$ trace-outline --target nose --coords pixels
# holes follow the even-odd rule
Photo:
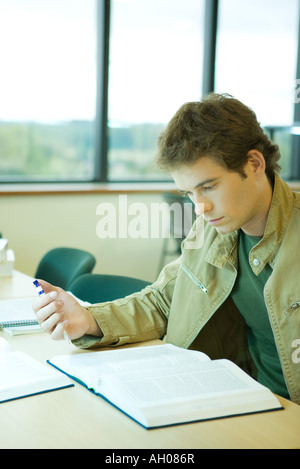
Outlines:
[[[194,210],[196,215],[198,216],[204,214],[204,205],[205,204],[201,203],[196,202],[194,206]]]
[[[194,202],[194,210],[197,216],[205,214],[211,211],[212,209],[212,203],[206,199],[204,198],[197,198]]]

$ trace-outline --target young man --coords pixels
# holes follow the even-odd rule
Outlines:
[[[300,194],[294,194],[289,187],[278,175],[279,150],[263,132],[253,111],[231,96],[211,94],[200,102],[188,103],[182,106],[159,138],[159,165],[171,172],[178,190],[191,196],[198,216],[192,231],[183,244],[181,257],[164,268],[157,281],[142,291],[126,298],[84,309],[63,291],[43,282],[42,286],[48,294],[38,300],[34,307],[39,321],[55,340],[62,338],[64,329],[78,347],[97,347],[103,345],[117,345],[166,337],[166,341],[181,347],[202,350],[213,359],[223,357],[233,361],[273,391],[300,404],[300,365],[293,360],[293,345],[300,337],[299,229],[300,225]],[[205,221],[203,246],[194,248],[188,245],[190,238],[201,229],[203,217]]]

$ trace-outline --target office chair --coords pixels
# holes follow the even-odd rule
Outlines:
[[[62,288],[67,291],[72,282],[81,275],[92,272],[96,262],[95,256],[86,251],[78,249],[65,247],[58,247],[60,248],[55,248],[46,253],[39,263],[35,276],[38,278],[45,280],[54,285]]]
[[[169,193],[162,193],[163,198],[168,204],[170,208],[170,215],[169,219],[170,223],[168,227],[165,227],[168,232],[163,240],[163,245],[159,265],[158,275],[166,263],[167,256],[179,256],[181,253],[181,244],[190,230],[196,218],[192,202],[188,196],[184,196],[179,194]],[[174,246],[170,248],[169,244],[172,240]],[[175,209],[176,210],[172,210],[172,204]]]
[[[132,293],[138,292],[151,283],[140,279],[118,275],[96,274],[84,274],[73,281],[69,289],[76,297],[84,301],[87,301],[91,303],[98,303],[116,300],[114,299],[122,298]]]

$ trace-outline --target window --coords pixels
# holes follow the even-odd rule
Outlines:
[[[0,0],[0,41],[2,45],[0,52],[1,76],[0,99],[0,172],[2,181],[19,180],[86,180],[94,178],[94,133],[96,90],[96,0]]]
[[[283,177],[300,178],[300,164],[294,164],[300,152],[300,138],[292,128],[299,127],[299,118],[294,119],[295,103],[299,103],[300,62],[298,55],[299,0],[167,0],[0,0],[0,63],[1,67],[0,108],[0,182],[25,181],[146,181],[168,179],[168,175],[160,173],[154,164],[158,135],[183,102],[201,99],[202,88],[230,93],[254,109],[260,122],[280,145],[282,156]],[[208,61],[216,52],[216,59]]]
[[[215,73],[215,91],[220,92],[227,92],[233,95],[248,105],[256,112],[259,122],[268,129],[281,148],[283,175],[288,173],[291,159],[292,140],[291,135],[283,126],[293,126],[296,78],[299,1],[295,0],[284,1],[277,0],[220,0],[219,6],[217,42]]]
[[[156,151],[157,136],[180,106],[187,101],[201,98],[204,21],[204,0],[192,0],[179,1],[169,0],[111,0],[110,37],[108,113],[109,134],[108,147],[108,179],[113,180],[139,179],[146,180],[167,177],[159,173],[153,164]]]

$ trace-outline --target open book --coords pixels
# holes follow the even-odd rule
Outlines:
[[[0,403],[20,398],[68,387],[75,385],[66,376],[60,373],[44,364],[42,364],[26,354],[17,351],[15,352],[8,352],[0,353]]]
[[[200,352],[187,350],[167,344],[78,354],[54,357],[48,362],[108,401],[146,428],[150,428],[216,418],[278,409],[283,408],[276,397],[265,387],[259,384],[229,360],[219,360],[211,361],[208,356]]]

